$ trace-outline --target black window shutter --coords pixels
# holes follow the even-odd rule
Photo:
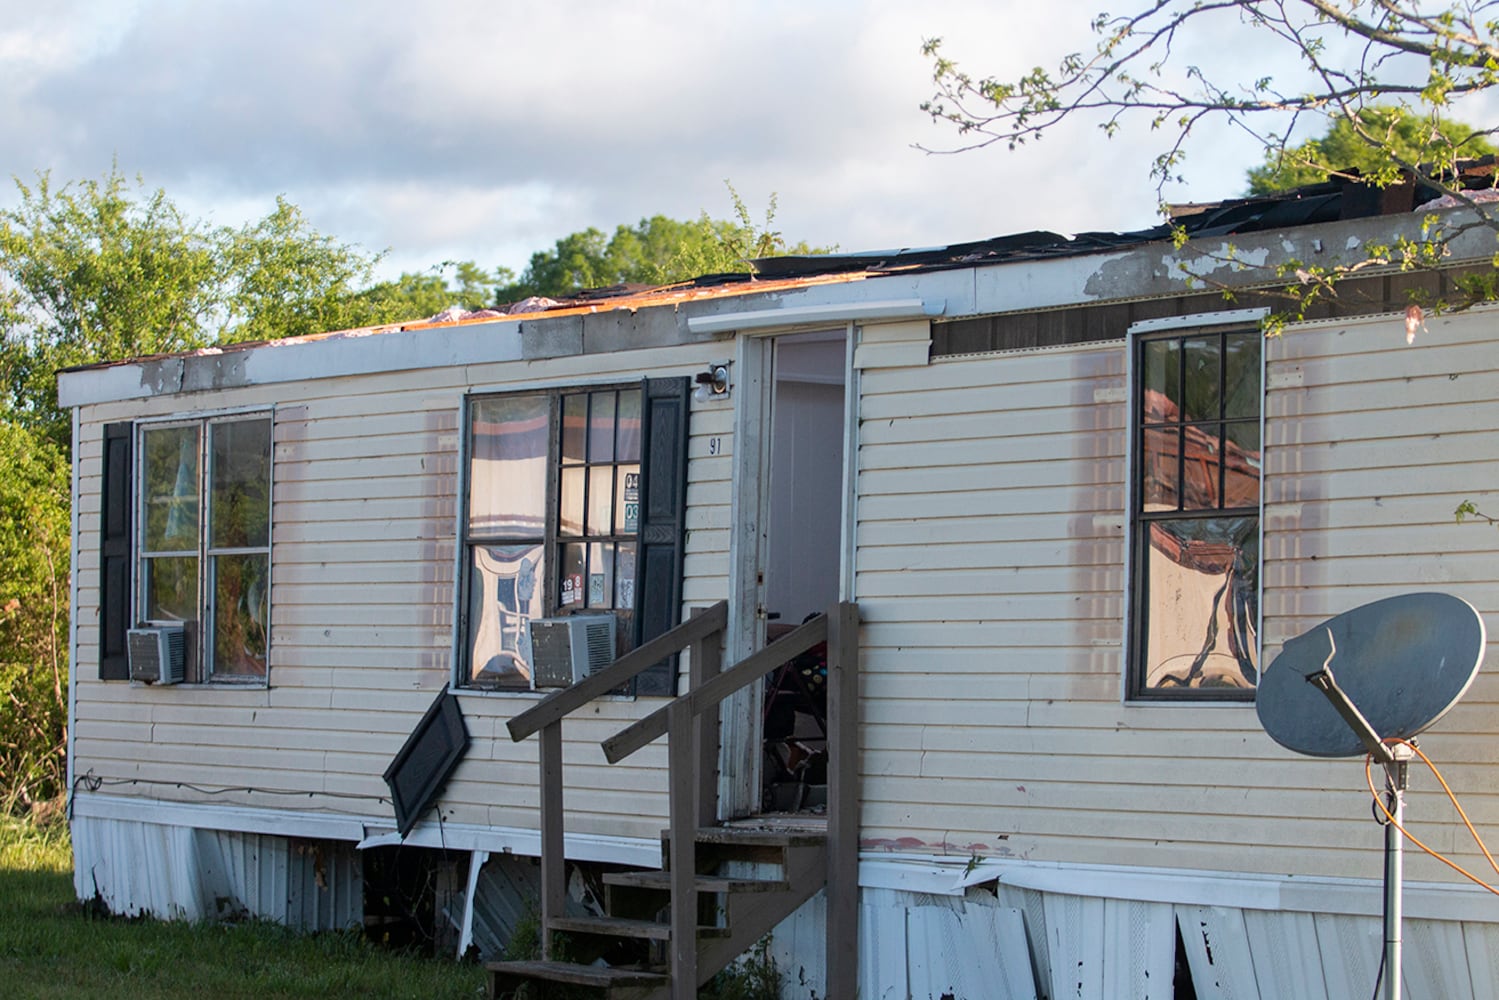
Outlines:
[[[645,449],[641,487],[641,516],[637,560],[635,638],[637,645],[669,630],[680,622],[687,476],[687,448],[690,381],[684,377],[643,381],[642,434]],[[676,657],[669,658],[641,673],[636,682],[637,695],[675,696]]]
[[[104,425],[102,466],[100,546],[101,555],[99,627],[100,631],[99,676],[101,680],[129,680],[126,633],[131,624],[132,504],[132,464],[133,424],[126,422]]]

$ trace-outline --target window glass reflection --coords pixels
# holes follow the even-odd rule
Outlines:
[[[587,534],[594,536],[611,534],[613,530],[612,517],[614,507],[613,494],[614,466],[594,466],[589,469],[589,476]]]
[[[1178,340],[1147,341],[1142,348],[1142,369],[1141,420],[1145,423],[1157,422],[1164,419],[1178,420],[1180,407],[1179,385],[1180,381],[1180,345]]]
[[[264,547],[269,544],[270,519],[271,421],[267,419],[227,421],[210,425],[210,545],[216,548]]]
[[[544,545],[517,545],[475,546],[471,551],[469,598],[469,680],[477,686],[529,688],[532,674],[529,622],[544,614],[540,585],[546,579],[543,561]]]
[[[1224,418],[1231,419],[1258,418],[1261,398],[1261,354],[1263,337],[1257,330],[1226,335],[1224,342]]]
[[[196,621],[198,616],[198,558],[193,557],[154,557],[143,560],[144,619],[148,621],[169,622]]]
[[[264,554],[217,555],[210,560],[213,607],[211,646],[212,654],[212,673],[214,677],[259,678],[265,676],[267,667],[268,601],[269,591],[269,557]]]
[[[196,550],[198,543],[199,515],[199,427],[195,425],[146,430],[143,435],[144,552],[178,552]]]
[[[1148,521],[1148,540],[1143,567],[1145,644],[1144,687],[1159,690],[1198,688],[1253,688],[1257,679],[1258,516],[1221,518],[1179,518]]]
[[[1219,418],[1221,410],[1220,336],[1214,335],[1208,337],[1183,338],[1184,383],[1180,402],[1183,412],[1183,418],[1189,421],[1214,420]]]
[[[566,467],[562,470],[560,480],[559,522],[558,527],[560,533],[575,536],[583,534],[584,526],[584,498],[586,469],[581,466],[576,467]]]
[[[588,451],[588,460],[593,463],[614,461],[615,449],[615,392],[595,392],[590,395],[590,411]]]
[[[586,460],[587,394],[563,396],[562,405],[561,457],[563,463],[581,463]]]
[[[508,396],[477,400],[471,405],[469,533],[489,537],[540,536],[544,533],[548,442],[548,400],[541,396]]]
[[[623,390],[618,395],[617,439],[616,462],[639,462],[641,453],[641,394],[639,390]]]

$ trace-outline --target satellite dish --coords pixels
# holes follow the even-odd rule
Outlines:
[[[1317,757],[1363,756],[1367,748],[1329,700],[1309,679],[1328,667],[1344,693],[1380,737],[1410,739],[1440,719],[1468,691],[1482,658],[1486,635],[1481,617],[1467,601],[1443,593],[1415,593],[1384,599],[1347,611],[1286,642],[1280,654],[1260,675],[1256,696],[1256,709],[1263,728],[1278,743],[1294,752]]]

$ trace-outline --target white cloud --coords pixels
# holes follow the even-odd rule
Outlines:
[[[723,181],[730,179],[758,218],[772,191],[779,194],[777,226],[789,237],[851,250],[965,241],[1029,229],[1131,229],[1153,223],[1155,194],[1146,172],[1158,138],[1142,126],[1108,142],[1089,125],[1070,125],[1020,153],[990,150],[935,157],[911,148],[917,141],[943,147],[959,140],[918,110],[932,85],[920,42],[936,34],[975,71],[1013,73],[1093,43],[1087,27],[1094,8],[1077,0],[1046,5],[970,0],[717,4],[680,0],[529,2],[371,0],[359,4],[269,0],[250,5],[76,0],[39,6],[0,29],[0,130],[27,138],[0,149],[0,171],[26,178],[39,167],[62,179],[100,176],[114,160],[196,212],[230,224],[262,216],[283,193],[324,231],[375,250],[391,248],[386,268],[414,269],[452,258],[522,269],[530,253],[590,224],[605,230],[658,213],[680,218],[731,212]],[[1244,138],[1224,137],[1193,151],[1191,198],[1236,194],[1255,147]]]

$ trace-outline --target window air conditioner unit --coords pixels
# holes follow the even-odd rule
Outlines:
[[[531,620],[530,627],[534,681],[536,687],[566,687],[603,668],[615,659],[617,618],[612,614]]]
[[[129,629],[127,633],[129,672],[131,680],[154,684],[176,684],[185,681],[185,634],[183,625],[168,625]]]

